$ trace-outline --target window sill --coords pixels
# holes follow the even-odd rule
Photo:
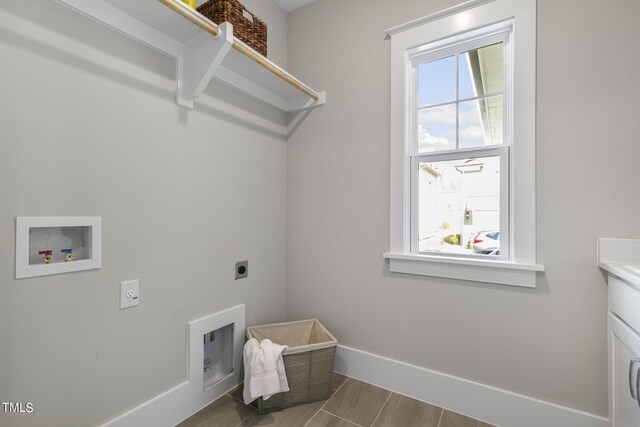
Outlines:
[[[536,273],[544,271],[544,266],[537,264],[528,264],[512,262],[468,259],[464,259],[442,256],[407,254],[386,253],[382,256],[389,260],[391,272],[465,280],[532,288],[536,288]]]

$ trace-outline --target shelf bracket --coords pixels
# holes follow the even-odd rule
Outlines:
[[[322,106],[326,104],[326,92],[318,92],[319,98],[316,100],[303,97],[298,98],[289,100],[287,112],[296,112],[314,109]]]
[[[219,31],[215,37],[208,33],[204,33],[184,43],[182,54],[177,58],[178,76],[177,104],[193,110],[195,99],[201,95],[232,46],[233,42],[233,26],[229,23],[223,23],[218,27]]]

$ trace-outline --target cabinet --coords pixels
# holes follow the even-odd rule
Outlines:
[[[640,334],[636,328],[640,329],[637,324],[637,315],[640,304],[640,289],[610,275],[609,280],[608,346],[609,372],[609,424],[613,427],[640,427],[640,399],[638,387],[640,386]]]

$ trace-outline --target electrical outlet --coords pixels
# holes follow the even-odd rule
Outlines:
[[[124,309],[140,305],[139,304],[140,299],[139,292],[139,280],[134,280],[121,282],[120,291],[120,309]]]
[[[236,280],[246,278],[248,275],[248,261],[240,261],[242,262],[237,262],[235,266],[236,271],[235,278]]]

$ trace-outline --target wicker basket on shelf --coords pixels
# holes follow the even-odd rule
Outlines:
[[[252,13],[237,0],[210,0],[197,7],[197,11],[215,23],[220,24],[227,21],[233,25],[233,34],[239,39],[264,56],[267,57],[267,25]]]

